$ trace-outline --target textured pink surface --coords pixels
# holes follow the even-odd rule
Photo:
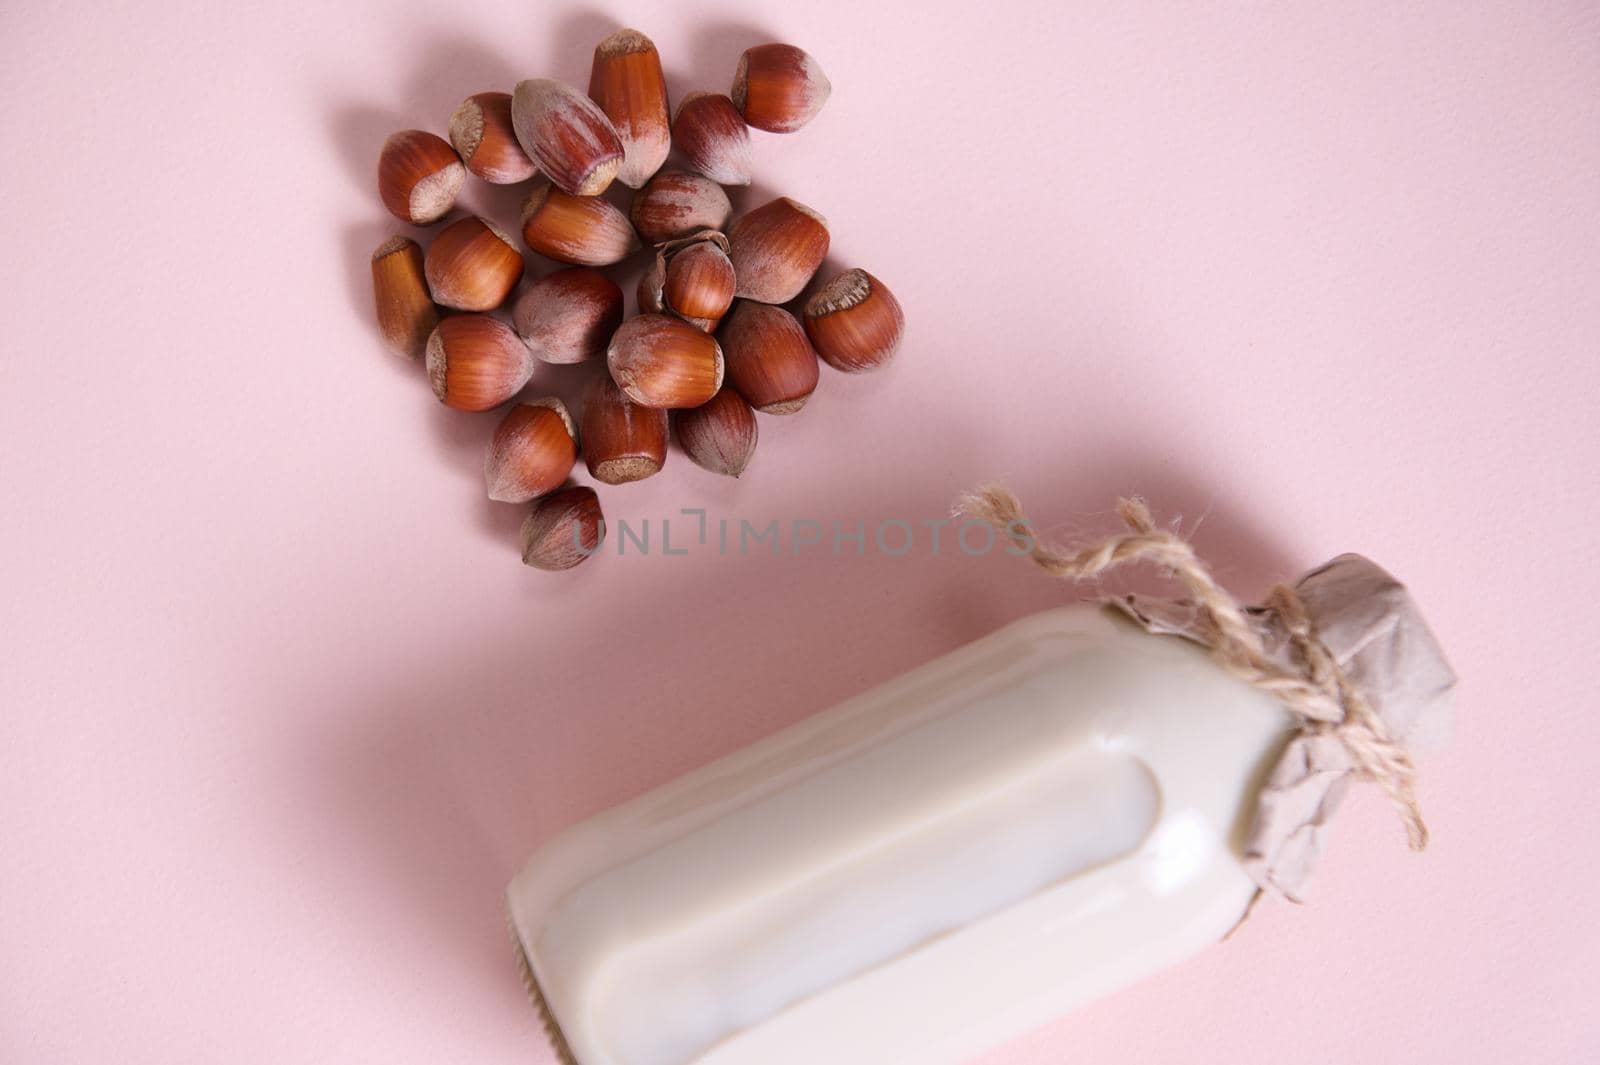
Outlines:
[[[791,38],[820,58],[836,94],[813,126],[793,137],[757,136],[760,190],[793,194],[831,217],[837,263],[866,265],[899,292],[913,331],[897,366],[864,380],[827,373],[808,412],[772,421],[745,481],[722,484],[677,456],[657,480],[604,496],[614,516],[656,519],[686,505],[753,519],[933,519],[960,487],[1003,475],[1060,531],[1104,528],[1113,496],[1136,489],[1185,524],[1244,594],[1347,548],[1366,551],[1410,581],[1463,675],[1461,735],[1422,785],[1436,846],[1413,858],[1380,800],[1363,794],[1344,815],[1311,906],[1267,908],[1228,946],[995,1051],[985,1063],[1591,1061],[1600,1045],[1595,1006],[1594,694],[1600,294],[1600,22],[1585,4],[1300,5],[1297,12],[1161,5],[726,4],[597,12],[559,4],[309,4],[9,5],[0,19],[7,350],[0,413],[4,594],[0,601],[0,1059],[19,1062],[548,1061],[509,962],[499,892],[523,856],[563,826],[1063,596],[1010,560],[956,555],[602,558],[563,578],[524,571],[513,552],[518,511],[483,500],[478,465],[491,421],[440,410],[413,367],[382,351],[370,321],[366,256],[390,229],[370,180],[382,136],[408,124],[441,130],[460,98],[534,74],[585,80],[590,46],[619,21],[639,25],[660,43],[675,92],[725,85],[742,47]],[[567,391],[578,377],[547,369],[538,380]]]

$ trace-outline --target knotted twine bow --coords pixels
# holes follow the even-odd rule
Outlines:
[[[1298,734],[1305,738],[1333,737],[1348,751],[1356,776],[1379,783],[1401,815],[1412,850],[1424,850],[1429,837],[1415,795],[1416,770],[1411,757],[1319,637],[1299,592],[1282,583],[1271,590],[1265,606],[1285,629],[1291,651],[1289,668],[1272,658],[1246,608],[1220,587],[1186,540],[1172,532],[1157,528],[1146,505],[1138,499],[1120,499],[1117,512],[1130,529],[1068,555],[1040,541],[1013,493],[999,486],[988,486],[959,500],[956,513],[987,523],[1010,536],[1047,574],[1076,581],[1091,579],[1128,562],[1147,561],[1161,566],[1188,591],[1195,612],[1196,631],[1189,632],[1227,672],[1270,694],[1298,719]]]

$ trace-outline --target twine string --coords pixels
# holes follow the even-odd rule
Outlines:
[[[1201,638],[1213,657],[1229,673],[1270,694],[1297,718],[1302,736],[1333,735],[1347,748],[1359,777],[1380,784],[1402,817],[1411,849],[1424,850],[1429,836],[1415,794],[1416,769],[1408,753],[1389,733],[1385,723],[1349,678],[1320,638],[1299,594],[1283,583],[1272,588],[1266,604],[1285,627],[1296,669],[1286,669],[1268,656],[1260,634],[1242,606],[1219,585],[1185,538],[1156,526],[1146,505],[1139,499],[1119,499],[1118,514],[1129,529],[1072,552],[1061,551],[1037,537],[1016,496],[1001,486],[988,486],[961,499],[957,513],[989,524],[1029,550],[1033,563],[1054,577],[1075,581],[1091,580],[1114,568],[1136,561],[1153,562],[1184,587],[1197,612]]]

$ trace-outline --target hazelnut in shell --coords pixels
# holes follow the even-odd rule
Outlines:
[[[576,196],[597,196],[611,184],[623,160],[622,142],[610,120],[592,99],[568,85],[552,79],[538,78],[520,82],[513,92],[511,114],[517,140],[530,159],[563,191]]]
[[[638,247],[637,237],[627,217],[607,200],[598,197],[570,195],[546,181],[536,181],[524,205],[522,215],[522,234],[525,242],[533,251],[560,262],[586,266],[603,266],[618,263]]]
[[[634,196],[630,214],[633,225],[646,242],[657,244],[689,236],[703,230],[723,230],[732,212],[728,195],[719,184],[705,176],[681,171],[662,171]]]
[[[624,29],[610,35],[594,49],[589,95],[610,120],[622,145],[623,158],[616,177],[623,185],[636,189],[644,185],[665,161],[671,146],[667,92],[660,57],[653,41],[635,29]]]
[[[390,136],[381,149],[378,168],[378,185],[382,202],[395,217],[414,225],[427,225],[441,218],[450,210],[465,179],[466,170],[451,145],[437,135],[421,130],[405,130]]]
[[[483,180],[495,184],[513,184],[531,179],[538,169],[517,141],[511,118],[511,95],[503,92],[481,92],[466,99],[452,115],[449,126],[450,141],[469,172]]]
[[[557,490],[537,500],[521,529],[521,553],[525,565],[547,571],[560,571],[574,568],[597,551],[605,538],[604,520],[596,491],[586,486],[568,486]]]
[[[376,314],[380,331],[391,350],[410,358],[420,360],[424,354],[428,338],[439,321],[439,313],[430,296],[425,278],[424,256],[418,244],[407,237],[395,235],[374,251],[371,262]]]
[[[780,197],[737,218],[728,233],[729,254],[737,276],[737,297],[773,304],[785,303],[798,296],[815,274],[827,255],[830,237],[826,220],[817,211],[786,197]]]
[[[633,402],[649,407],[672,409],[695,407],[711,399],[722,386],[724,367],[722,352],[715,339],[707,333],[678,319],[658,314],[643,314],[622,323],[608,346],[607,363],[614,381]]]
[[[483,314],[458,314],[441,319],[426,345],[426,366],[434,393],[446,406],[465,411],[489,410],[512,398],[529,380],[536,364],[532,353],[512,329],[498,318]]]
[[[890,290],[871,274],[859,269],[850,269],[833,278],[815,292],[806,302],[803,313],[805,328],[819,356],[832,367],[844,372],[859,372],[874,369],[888,362],[898,350],[904,336],[905,322],[902,308]]]
[[[759,412],[777,415],[792,414],[801,409],[815,390],[820,376],[818,357],[799,322],[784,308],[752,301],[738,301],[717,335],[724,351],[727,380]]]
[[[607,374],[601,374],[591,384],[585,394],[581,418],[584,460],[591,475],[600,482],[615,485],[642,480],[660,471],[666,459],[669,424],[667,410],[641,406],[631,401]]]
[[[623,293],[616,283],[594,268],[572,267],[556,271],[534,282],[518,297],[513,312],[513,321],[517,332],[537,357],[546,362],[558,364],[580,363],[603,354],[612,335],[623,320]]]
[[[794,132],[808,123],[821,109],[831,93],[831,85],[814,59],[798,47],[780,43],[769,43],[749,49],[740,57],[730,95],[731,100],[748,125],[768,132],[779,133]]]
[[[693,462],[705,469],[724,476],[739,477],[748,465],[758,440],[758,428],[752,408],[736,390],[724,387],[707,403],[693,409],[673,411],[672,418],[674,431],[680,445]]]
[[[559,488],[575,464],[577,456],[577,431],[569,412],[558,398],[550,397],[531,402],[518,403],[506,414],[494,432],[485,458],[485,481],[489,499],[509,503],[524,503]]]
[[[443,306],[466,311],[488,311],[503,304],[523,275],[524,259],[507,234],[481,217],[469,216],[451,223],[438,233],[429,247],[425,257],[426,277],[435,301]]]
[[[727,96],[702,92],[686,95],[680,102],[671,129],[673,142],[694,170],[722,185],[743,186],[750,184],[753,170],[751,146],[747,124]]]

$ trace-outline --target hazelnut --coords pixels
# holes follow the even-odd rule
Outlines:
[[[675,434],[681,447],[693,462],[705,469],[724,476],[739,477],[747,466],[757,442],[758,430],[754,413],[744,398],[734,389],[724,387],[707,403],[695,408],[673,412],[672,419]]]
[[[519,403],[507,413],[495,430],[485,459],[485,480],[489,498],[500,502],[523,503],[559,488],[575,465],[577,454],[577,431],[569,412],[558,398],[550,397],[531,402]]]
[[[713,397],[722,384],[724,368],[722,352],[714,338],[694,326],[661,314],[643,314],[624,322],[613,337],[606,353],[612,377],[632,401],[651,408],[685,408],[698,406]]]
[[[429,338],[426,349],[426,365],[433,390],[442,403],[452,408],[469,411],[489,410],[513,397],[531,377],[535,364],[532,354],[512,329],[499,319],[483,314],[461,314],[443,318]]]
[[[422,359],[428,338],[439,321],[438,311],[430,297],[424,274],[424,256],[418,244],[407,237],[395,235],[373,252],[371,264],[376,312],[380,330],[392,350],[413,359]]]
[[[825,259],[830,244],[826,219],[808,207],[784,196],[740,216],[728,232],[729,254],[737,275],[737,297],[773,304],[786,303],[800,294]]]
[[[399,219],[417,225],[429,224],[441,218],[450,210],[465,179],[465,169],[452,147],[437,135],[419,130],[405,130],[389,137],[381,150],[378,168],[378,180],[380,196],[386,208]]]
[[[641,312],[673,314],[708,332],[712,331],[732,301],[737,279],[727,254],[728,241],[720,232],[703,231],[694,235],[659,245],[654,265],[641,277],[638,300]]]
[[[469,311],[486,311],[501,306],[521,278],[524,270],[524,259],[507,234],[481,217],[469,216],[453,222],[438,233],[426,253],[425,266],[428,284],[436,302],[450,308]]]
[[[788,44],[772,43],[750,48],[740,57],[730,95],[731,100],[748,125],[768,132],[787,133],[800,129],[819,112],[831,93],[831,85],[814,59],[801,49]]]
[[[522,234],[525,242],[533,251],[555,260],[576,265],[603,266],[619,262],[638,247],[637,236],[625,215],[608,201],[597,197],[569,195],[547,181],[538,181],[530,193],[522,212]]]
[[[690,319],[721,319],[733,301],[736,279],[733,267],[724,248],[711,241],[701,241],[684,248],[668,261],[663,290],[664,302],[676,313]]]
[[[585,393],[581,422],[583,453],[588,470],[596,480],[613,485],[638,481],[658,473],[667,458],[668,416],[666,410],[641,406],[629,400],[608,374],[600,374]]]
[[[744,186],[750,184],[752,172],[751,148],[748,127],[727,96],[698,92],[687,95],[680,102],[670,130],[673,141],[693,169],[723,185]]]
[[[521,551],[524,564],[543,570],[558,571],[572,569],[598,550],[605,537],[604,521],[596,492],[587,486],[569,486],[558,490],[537,500],[521,529]]]
[[[574,267],[556,271],[532,283],[518,298],[513,313],[513,321],[517,332],[537,357],[546,362],[560,364],[579,363],[604,353],[610,338],[623,319],[623,293],[616,283],[597,270],[585,267]]]
[[[518,142],[533,162],[563,191],[576,196],[596,196],[609,186],[622,163],[622,144],[610,120],[593,101],[572,87],[551,79],[528,79],[515,86],[512,103],[512,121]]]
[[[817,386],[820,374],[818,358],[799,322],[785,309],[772,305],[742,300],[737,303],[718,334],[725,356],[727,381],[758,411],[779,416],[801,410]]]
[[[657,244],[688,236],[703,230],[723,230],[731,213],[731,205],[727,195],[720,185],[705,176],[679,171],[666,171],[658,174],[634,196],[630,216],[633,224],[645,241]]]
[[[538,169],[518,143],[511,118],[511,95],[503,92],[481,92],[466,99],[452,115],[449,126],[450,141],[469,171],[481,179],[494,184],[514,184],[532,178]]]
[[[671,147],[667,92],[658,50],[650,39],[636,30],[623,29],[609,36],[594,49],[589,95],[610,120],[621,142],[624,157],[615,177],[623,184],[637,190],[663,165]]]
[[[905,325],[903,311],[897,300],[882,282],[861,269],[851,269],[835,277],[815,292],[806,302],[803,313],[806,331],[821,358],[834,368],[846,372],[858,372],[873,369],[889,361],[897,351],[903,338]]]

